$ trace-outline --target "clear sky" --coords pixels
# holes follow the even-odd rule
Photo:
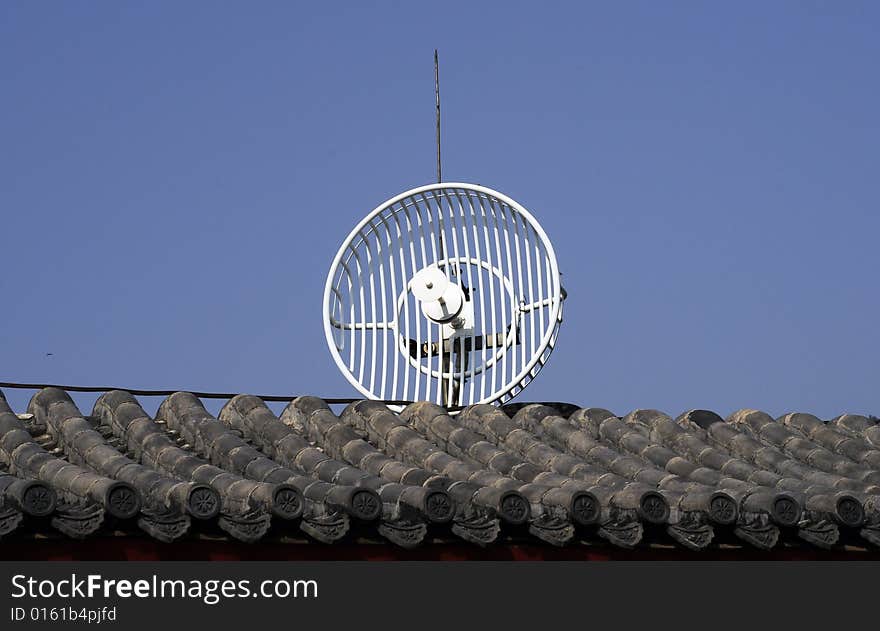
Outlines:
[[[0,381],[32,381],[340,397],[356,394],[336,369],[324,342],[320,314],[323,282],[334,253],[355,223],[379,202],[434,179],[433,48],[440,48],[445,180],[481,183],[513,197],[536,215],[555,244],[569,297],[558,350],[520,400],[562,400],[624,412],[653,407],[674,415],[697,406],[726,414],[738,408],[812,412],[826,419],[843,412],[880,414],[880,205],[878,201],[880,6],[877,2],[528,2],[334,3],[256,2],[6,2],[0,8]],[[5,391],[15,408],[23,409],[31,393]],[[87,410],[95,397],[78,397]]]

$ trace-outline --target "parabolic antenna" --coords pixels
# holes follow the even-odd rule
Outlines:
[[[460,183],[440,183],[409,190],[378,206],[353,229],[333,260],[325,286],[323,312],[326,339],[335,362],[349,382],[364,395],[374,400],[430,401],[449,407],[483,403],[505,403],[519,393],[542,369],[554,347],[562,317],[563,290],[554,249],[543,229],[527,210],[507,196],[482,186]]]

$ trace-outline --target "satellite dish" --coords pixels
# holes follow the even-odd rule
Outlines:
[[[438,183],[409,190],[378,206],[353,229],[334,258],[326,281],[323,304],[324,331],[332,356],[347,380],[362,394],[373,399],[403,401],[429,400],[448,407],[482,403],[505,403],[518,394],[538,374],[553,350],[562,318],[562,304],[565,296],[552,243],[534,217],[517,202],[489,188],[465,183]]]

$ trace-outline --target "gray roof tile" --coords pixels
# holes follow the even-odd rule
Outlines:
[[[724,419],[708,410],[692,410],[675,419],[655,410],[637,410],[620,417],[605,409],[558,404],[475,405],[455,413],[429,403],[414,403],[397,412],[377,401],[354,402],[337,414],[321,398],[303,397],[291,400],[279,417],[259,398],[243,394],[230,399],[215,418],[195,395],[181,391],[167,397],[152,418],[129,392],[111,391],[99,397],[90,415],[83,414],[66,391],[48,387],[34,394],[26,415],[15,415],[0,392],[0,537],[51,528],[72,539],[92,536],[109,527],[131,532],[137,529],[161,541],[221,533],[247,543],[294,527],[322,544],[371,534],[403,547],[426,545],[438,537],[494,546],[528,537],[560,547],[597,537],[616,547],[636,547],[648,534],[691,550],[705,549],[720,539],[767,550],[783,540],[826,549],[860,539],[867,545],[880,545],[880,425],[871,417],[844,415],[826,423],[806,413],[788,414],[776,420],[758,410],[741,410]]]

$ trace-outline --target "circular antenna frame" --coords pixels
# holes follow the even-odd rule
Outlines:
[[[334,258],[325,285],[322,313],[326,342],[342,375],[362,394],[371,399],[401,401],[429,400],[448,407],[485,403],[505,404],[527,386],[546,363],[557,339],[564,297],[555,251],[547,235],[530,212],[510,198],[489,188],[466,183],[438,183],[411,189],[379,205],[354,227]]]

